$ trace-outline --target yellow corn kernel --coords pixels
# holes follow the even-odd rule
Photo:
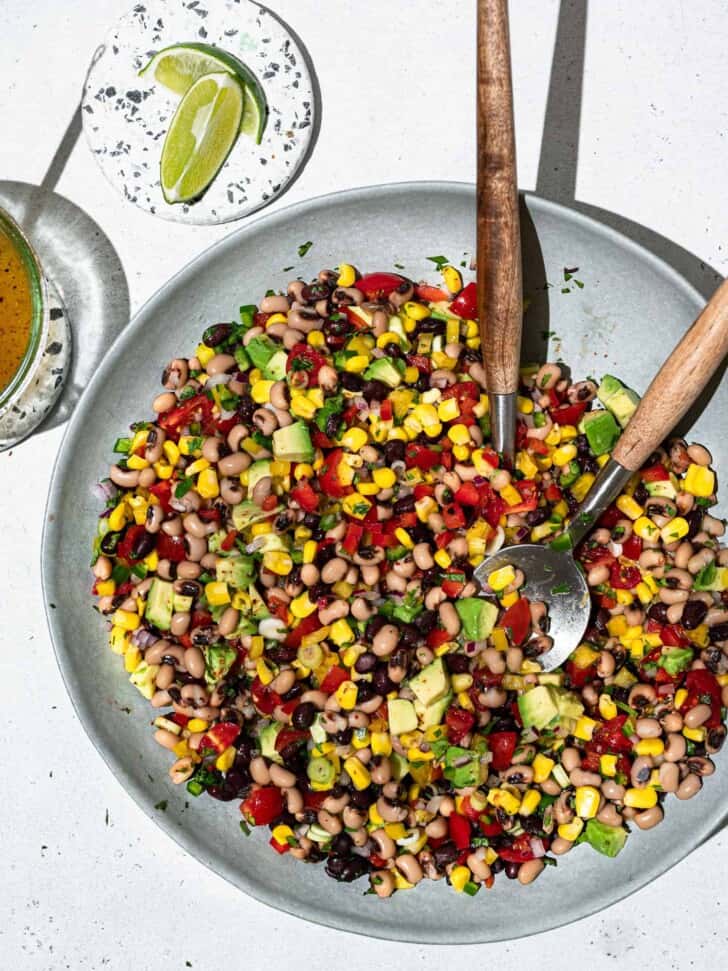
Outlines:
[[[626,516],[632,520],[636,520],[643,516],[645,511],[644,508],[631,497],[625,494],[618,496],[616,503],[617,508]]]
[[[134,646],[129,646],[124,655],[124,662],[125,670],[129,673],[133,673],[141,662],[142,660],[142,655],[140,649]]]
[[[589,819],[596,816],[598,810],[601,795],[599,789],[586,785],[577,787],[575,793],[575,809],[577,816],[583,819]]]
[[[496,467],[490,464],[484,457],[482,449],[475,449],[471,455],[471,459],[475,467],[477,472],[487,478],[490,478],[496,470]]]
[[[582,644],[571,655],[570,659],[579,669],[586,669],[596,662],[599,658],[600,654],[587,644]]]
[[[379,489],[391,488],[396,482],[396,475],[390,468],[379,468],[372,471],[372,477]]]
[[[519,594],[515,591],[506,595],[501,598],[501,603],[504,608],[507,608],[514,605],[519,599]]]
[[[447,569],[452,561],[450,556],[446,549],[442,548],[434,554],[434,561],[443,569]]]
[[[505,631],[501,628],[495,627],[491,634],[490,639],[493,646],[499,651],[505,651],[510,647]]]
[[[201,451],[201,440],[200,436],[184,435],[178,439],[179,452],[183,455],[188,456],[199,455]]]
[[[515,815],[519,810],[521,802],[520,793],[503,788],[494,788],[489,791],[487,799],[490,804],[502,809],[509,815]]]
[[[629,788],[625,793],[623,801],[625,806],[637,809],[648,809],[654,807],[658,801],[658,795],[655,789],[648,787],[642,789],[634,788]]]
[[[428,307],[426,305],[412,301],[408,301],[404,305],[405,314],[411,319],[417,321],[424,319],[429,316],[430,312]]]
[[[268,534],[274,531],[270,522],[259,522],[251,525],[250,528],[251,537],[255,537]]]
[[[639,741],[634,747],[634,751],[641,756],[656,756],[661,755],[664,750],[664,742],[658,738],[646,738]]]
[[[186,727],[190,732],[195,733],[206,731],[210,724],[206,720],[198,718],[193,718],[188,722]]]
[[[573,732],[574,736],[582,740],[591,740],[594,730],[598,724],[595,720],[585,716],[582,716],[577,719]]]
[[[282,551],[266,551],[263,555],[263,566],[267,569],[279,576],[287,576],[293,568],[293,560],[289,553]]]
[[[617,756],[610,754],[600,755],[600,771],[603,776],[614,777],[617,771]]]
[[[584,824],[583,819],[577,816],[570,823],[562,824],[558,827],[558,834],[561,838],[573,843],[578,837],[582,831]]]
[[[150,464],[147,460],[140,456],[132,454],[127,458],[127,467],[134,470],[141,470],[147,468]]]
[[[684,688],[680,688],[676,692],[674,700],[674,707],[677,711],[682,707],[687,699],[688,695],[688,691]]]
[[[465,462],[469,459],[470,453],[470,448],[466,445],[454,445],[452,451],[454,458],[458,461]]]
[[[119,532],[127,522],[129,518],[129,510],[127,504],[122,501],[114,509],[108,517],[109,530],[113,532]]]
[[[256,672],[258,677],[263,685],[269,685],[274,679],[274,674],[268,666],[263,658],[259,657],[256,662]]]
[[[628,628],[627,621],[623,615],[619,615],[610,619],[607,623],[607,630],[611,637],[622,637]]]
[[[473,685],[473,676],[468,673],[463,673],[461,674],[454,674],[451,680],[452,686],[455,692],[467,691]]]
[[[472,441],[471,440],[469,430],[464,424],[457,424],[450,427],[447,434],[454,445],[464,445]]]
[[[367,355],[354,355],[346,360],[344,364],[344,371],[351,373],[361,373],[367,368],[370,362],[370,357]]]
[[[315,404],[305,395],[298,395],[291,398],[290,413],[296,417],[308,420],[312,419],[317,409]]]
[[[404,528],[398,527],[395,531],[394,535],[400,544],[408,549],[412,549],[414,547],[414,543],[409,534]]]
[[[560,425],[561,437],[561,442],[570,441],[576,438],[578,434],[578,431],[576,427],[572,425]]]
[[[138,629],[140,621],[138,614],[118,608],[114,613],[111,620],[113,626],[121,627],[126,631],[132,631]]]
[[[215,767],[222,772],[226,772],[231,768],[236,756],[236,750],[234,746],[230,746],[217,757],[215,763]]]
[[[523,816],[528,816],[534,813],[539,806],[541,799],[541,794],[538,790],[530,789],[524,793],[519,810],[519,814]]]
[[[516,461],[516,468],[527,478],[532,478],[536,476],[538,472],[538,468],[531,458],[528,453],[524,451],[520,451],[517,456]]]
[[[215,356],[216,352],[214,349],[209,347],[203,343],[201,343],[196,347],[195,356],[203,367],[204,368],[209,361]]]
[[[704,727],[694,728],[688,728],[686,727],[681,731],[685,738],[697,743],[701,743],[705,740],[706,734],[706,730]]]
[[[534,772],[534,782],[539,784],[548,779],[555,764],[554,760],[540,753],[535,756],[532,764],[532,768]]]
[[[242,591],[236,591],[233,596],[232,605],[235,609],[240,610],[246,613],[250,610],[251,604],[251,598],[249,592],[240,590]]]
[[[460,408],[456,398],[452,397],[440,401],[437,407],[437,412],[439,419],[443,422],[452,421],[460,416]],[[461,428],[466,426],[457,426]],[[469,441],[469,433],[468,438]]]
[[[392,742],[389,732],[372,732],[371,734],[371,747],[373,755],[382,755],[387,756],[391,754],[392,750]]]
[[[565,466],[576,457],[577,453],[576,445],[568,444],[555,449],[551,457],[554,465],[561,466]]]
[[[337,287],[352,287],[356,279],[356,271],[354,267],[347,263],[341,263],[338,268]]]
[[[667,544],[677,542],[689,533],[689,524],[685,518],[678,516],[665,525],[660,531],[660,535],[663,542]]]
[[[641,582],[633,589],[641,604],[649,604],[652,599],[652,593],[648,585],[643,582]]]
[[[197,492],[204,498],[210,499],[215,498],[219,495],[219,484],[217,474],[215,469],[209,468],[200,472],[196,483]]]
[[[616,705],[612,699],[608,694],[601,694],[599,697],[599,701],[598,705],[600,715],[606,720],[610,720],[618,715],[618,710]]]
[[[531,414],[534,410],[534,404],[531,398],[518,395],[516,401],[517,410],[522,414]]]
[[[342,646],[350,643],[354,641],[354,633],[347,620],[342,618],[334,622],[330,629],[329,635],[332,641],[338,646]]]
[[[109,638],[109,646],[113,653],[120,655],[125,654],[129,646],[130,642],[127,631],[122,626],[112,626]]]
[[[314,474],[313,469],[308,463],[297,463],[294,473],[294,478],[298,481],[304,478],[312,478]]]
[[[251,386],[250,396],[256,404],[267,404],[270,400],[270,391],[274,383],[272,380],[260,380]]]
[[[358,690],[357,685],[351,681],[345,681],[336,689],[335,696],[341,708],[348,711],[353,709],[356,705]]]
[[[715,489],[715,475],[713,471],[707,467],[691,463],[689,466],[682,484],[683,490],[697,497],[707,498],[712,495]]]
[[[363,481],[356,484],[356,489],[359,494],[367,496],[371,495],[375,495],[380,491],[376,483],[369,481]]]
[[[512,566],[508,565],[490,573],[488,579],[488,584],[496,593],[504,589],[515,580],[515,572]]]
[[[721,675],[717,675],[716,678],[718,682],[721,687],[725,687],[728,683],[728,674],[723,674]]]
[[[251,645],[248,652],[248,657],[253,660],[256,660],[262,656],[264,651],[264,640],[262,636],[257,636],[257,635],[251,638]],[[233,604],[234,606],[237,595],[233,600]]]
[[[302,561],[305,565],[313,562],[316,556],[318,545],[315,540],[309,540],[304,543],[302,554]]]
[[[595,478],[594,474],[590,473],[583,473],[570,488],[570,490],[575,499],[580,502],[586,497],[594,482]]]
[[[205,584],[205,595],[210,605],[215,606],[222,605],[230,602],[230,596],[227,583],[220,581],[213,581]]]
[[[163,443],[163,452],[169,463],[173,466],[177,464],[180,456],[180,449],[176,443],[168,439]]]
[[[659,533],[659,528],[648,516],[639,516],[634,523],[633,528],[634,534],[643,539],[651,539]]]
[[[451,870],[449,878],[451,886],[456,892],[461,893],[463,892],[466,885],[471,880],[471,872],[468,867],[461,865],[457,865]]]
[[[209,468],[210,464],[207,460],[203,458],[197,459],[188,466],[186,470],[186,475],[189,477],[193,476]]]
[[[515,506],[522,502],[521,495],[515,487],[509,484],[500,490],[500,494],[509,506]]]
[[[369,771],[359,759],[355,756],[351,756],[345,760],[343,766],[350,778],[354,786],[358,790],[364,790],[371,784],[371,777]]]
[[[474,711],[474,703],[467,692],[461,692],[456,696],[460,707],[461,707],[469,711]],[[438,656],[448,653],[452,649],[452,645],[448,644],[443,644],[438,647],[434,653]]]
[[[555,530],[554,524],[546,522],[532,528],[530,537],[533,542],[537,542],[552,534]]]
[[[344,512],[353,517],[359,519],[363,519],[368,513],[372,504],[366,497],[358,493],[354,493],[344,498],[342,505]]]
[[[158,479],[167,480],[171,478],[174,470],[172,465],[158,460],[153,467],[157,475]]]
[[[307,338],[307,343],[311,346],[317,348],[324,348],[326,345],[325,336],[321,330],[316,329],[309,332]]]
[[[116,585],[113,579],[108,579],[110,580],[96,582],[96,594],[101,597],[112,596],[116,590]]]
[[[455,296],[463,287],[462,277],[460,273],[455,267],[449,266],[444,266],[441,271],[444,283],[448,291]]]

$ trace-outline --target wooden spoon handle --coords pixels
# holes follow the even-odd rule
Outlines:
[[[512,88],[507,0],[478,0],[477,183],[477,245],[478,315],[488,391],[495,394],[512,394],[518,387],[522,318],[522,278]]]
[[[673,351],[650,385],[612,454],[612,458],[631,471],[637,471],[694,403],[712,376],[728,353],[728,281],[724,281],[696,320]]]

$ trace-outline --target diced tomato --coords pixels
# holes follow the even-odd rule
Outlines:
[[[252,701],[261,714],[266,715],[271,715],[281,700],[279,695],[266,686],[256,677],[252,683],[250,689]]]
[[[434,486],[424,483],[419,483],[414,486],[413,494],[416,502],[423,498],[434,495]]]
[[[220,754],[225,751],[228,747],[234,743],[240,733],[240,726],[234,722],[220,722],[207,730],[200,742],[200,750],[211,749]]]
[[[610,505],[605,511],[598,520],[598,526],[606,528],[611,530],[623,516],[623,513],[614,505]]]
[[[190,720],[190,717],[179,712],[173,712],[170,717],[172,721],[184,728]]]
[[[494,530],[499,524],[501,518],[508,508],[506,502],[500,496],[495,494],[491,491],[490,495],[487,496],[481,506],[481,512],[483,517]]]
[[[380,419],[383,421],[391,421],[393,418],[393,407],[390,399],[386,399],[380,403]]]
[[[622,589],[629,590],[637,586],[641,581],[641,571],[636,567],[632,567],[622,564],[617,561],[613,563],[610,569],[610,586],[616,590]]]
[[[375,869],[383,869],[387,867],[387,861],[376,853],[371,853],[369,856],[369,860],[372,865]],[[430,838],[429,843],[432,844],[432,840]]]
[[[408,468],[416,467],[422,470],[427,471],[437,466],[442,464],[442,452],[436,450],[423,445],[414,443],[410,443],[406,446],[405,455],[405,463]]]
[[[149,486],[149,492],[158,498],[161,506],[165,513],[171,512],[171,480],[160,480]]]
[[[598,545],[582,545],[577,552],[577,557],[582,564],[588,568],[599,565],[610,565],[615,562],[615,557],[607,547]]]
[[[342,547],[348,554],[353,555],[357,551],[364,532],[364,526],[354,523],[349,523],[345,537],[342,543]]]
[[[470,796],[466,795],[461,798],[459,812],[466,817],[472,822],[478,822],[483,812],[474,808],[471,803]]]
[[[636,562],[639,558],[642,552],[643,543],[641,538],[633,534],[622,544],[622,553],[625,558]]]
[[[656,463],[640,471],[640,476],[643,482],[669,481],[669,474],[664,465],[660,463]]]
[[[183,536],[172,536],[161,531],[157,534],[157,541],[156,550],[160,559],[167,559],[175,563],[179,563],[186,559],[186,553],[185,544]]]
[[[465,481],[455,493],[455,500],[462,505],[471,506],[479,506],[481,499],[481,493],[472,481]]]
[[[308,740],[310,737],[310,732],[303,730],[299,730],[288,727],[283,727],[278,733],[275,740],[275,750],[280,753],[290,745]],[[300,703],[297,700],[296,706]]]
[[[299,624],[288,633],[284,642],[286,647],[299,647],[302,639],[305,635],[319,629],[322,625],[318,618],[317,612],[314,612],[301,620]]]
[[[528,598],[520,597],[512,606],[507,609],[498,622],[499,627],[510,631],[510,639],[514,646],[520,646],[528,635],[531,625],[531,617]]]
[[[527,449],[535,454],[544,456],[549,454],[549,447],[545,442],[532,436],[527,436],[526,438],[525,445]]]
[[[234,546],[237,535],[237,531],[233,529],[228,532],[225,537],[221,542],[220,547],[222,550],[227,551],[231,550]]]
[[[157,423],[170,437],[177,437],[182,428],[188,425],[197,417],[202,421],[209,419],[212,413],[212,401],[203,393],[191,397],[173,409],[159,416]]]
[[[520,494],[522,499],[521,502],[512,506],[506,505],[504,510],[506,514],[514,514],[526,512],[536,509],[538,502],[538,488],[535,481],[524,479],[514,483],[515,487]]]
[[[448,830],[450,838],[459,850],[467,849],[470,845],[471,835],[471,823],[465,816],[458,813],[452,813],[448,818]]]
[[[464,736],[470,732],[475,722],[475,718],[474,714],[460,707],[449,707],[445,717],[445,721],[447,728],[447,733],[449,742],[454,745],[459,745]]]
[[[587,408],[587,402],[578,402],[573,404],[563,405],[551,409],[551,418],[560,425],[577,425],[581,419]]]
[[[333,694],[341,684],[349,679],[349,674],[345,668],[337,665],[329,669],[320,686],[320,690],[326,694]]]
[[[459,596],[465,584],[465,575],[459,574],[463,577],[462,581],[451,579],[447,579],[442,582],[441,586],[447,597],[451,598],[455,598]],[[457,574],[450,574],[453,577]]]
[[[371,325],[370,321],[358,307],[354,306],[347,306],[338,308],[343,311],[349,322],[358,330],[362,330],[369,329]]]
[[[283,813],[283,803],[281,790],[275,786],[264,786],[251,792],[249,796],[241,803],[240,810],[250,824],[254,826],[268,825]]]
[[[368,545],[385,548],[390,548],[399,544],[394,536],[378,526],[370,529]]]
[[[257,327],[266,328],[267,322],[271,315],[270,313],[258,311],[253,315],[253,325]]]
[[[465,525],[465,516],[461,507],[455,503],[452,503],[442,509],[442,515],[446,529],[459,529]]]
[[[144,525],[131,525],[127,529],[117,547],[116,552],[117,557],[129,564],[135,564],[140,562],[145,557],[136,557],[132,556],[132,550],[135,544],[146,531]],[[159,536],[167,536],[163,532]]]
[[[434,649],[451,640],[451,635],[445,630],[437,628],[431,631],[427,636],[426,640],[427,646],[434,650]]]
[[[494,837],[500,835],[503,831],[503,827],[498,821],[494,813],[483,813],[479,816],[478,823],[481,832],[488,837]]]
[[[493,756],[490,766],[493,770],[500,771],[505,770],[511,765],[513,756],[518,742],[519,735],[515,732],[505,731],[495,732],[488,735],[488,746]]]
[[[451,298],[449,293],[442,289],[433,285],[424,283],[420,283],[415,285],[415,293],[419,299],[423,300],[430,303],[449,302]]]
[[[521,863],[534,859],[534,854],[531,845],[531,838],[526,832],[516,838],[510,846],[497,849],[498,856],[505,861]]]
[[[660,632],[661,640],[665,646],[678,647],[687,647],[692,644],[684,629],[680,624],[670,624],[662,627]]]
[[[438,549],[444,548],[454,539],[457,534],[453,531],[445,530],[435,535],[435,542]]]
[[[567,661],[565,665],[565,671],[573,688],[582,688],[589,682],[595,678],[597,662],[585,668],[578,667],[573,661]]]
[[[591,741],[586,746],[587,750],[596,752],[600,754],[613,753],[613,754],[630,752],[632,748],[632,744],[622,731],[629,717],[623,714],[615,717],[597,726],[594,730]]]
[[[355,285],[365,296],[367,300],[371,301],[380,300],[386,298],[402,284],[405,282],[405,278],[397,274],[385,272],[376,272],[367,274],[356,281]]]
[[[414,354],[406,354],[406,360],[408,365],[416,368],[420,371],[429,374],[432,370],[432,364],[430,358],[424,355]]]
[[[442,399],[456,398],[461,405],[465,399],[470,399],[476,402],[479,401],[480,393],[479,385],[472,381],[464,381],[460,382],[456,382],[443,390],[442,395]],[[484,456],[486,461],[490,463],[490,458],[487,453],[492,450],[484,449]],[[496,457],[496,453],[492,452],[493,457]]]
[[[318,386],[318,374],[321,368],[327,364],[327,358],[308,344],[299,343],[292,346],[288,354],[286,368],[287,374],[302,372],[307,375],[306,387]]]
[[[313,488],[307,479],[301,479],[298,483],[290,492],[291,498],[306,512],[313,512],[318,508],[319,496]]]
[[[330,795],[330,792],[326,791],[312,791],[308,790],[303,792],[304,806],[305,809],[313,809],[318,811],[322,808],[323,804]]]
[[[219,509],[215,507],[204,509],[198,509],[197,514],[203,522],[213,522],[218,523],[220,520],[220,513]]]
[[[477,315],[477,286],[475,282],[471,282],[466,285],[455,298],[450,305],[450,311],[460,318],[469,319],[476,319]]]
[[[721,709],[722,702],[721,697],[721,688],[715,676],[707,668],[688,671],[685,681],[685,687],[689,695],[682,705],[680,710],[688,710],[701,703],[709,704],[711,711],[711,717],[704,723],[706,728],[715,728],[722,724]]]
[[[605,594],[601,594],[599,603],[601,607],[607,610],[610,610],[615,607],[617,603],[616,599],[612,597]]]
[[[323,449],[331,449],[335,447],[335,443],[317,428],[311,427],[311,439],[314,446]]]
[[[288,609],[287,602],[279,597],[275,596],[274,589],[267,594],[266,601],[269,610],[272,616],[276,617],[284,623],[288,623]]]
[[[341,498],[350,494],[353,490],[351,486],[342,484],[338,476],[338,468],[344,453],[342,448],[336,448],[327,455],[319,479],[319,483],[324,494],[333,498]]]

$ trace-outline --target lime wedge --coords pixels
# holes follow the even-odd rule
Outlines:
[[[163,146],[161,158],[161,184],[165,199],[168,203],[188,202],[198,198],[207,188],[220,170],[239,134],[244,101],[243,89],[237,79],[225,72],[206,75],[194,82],[182,99],[173,118]]]
[[[267,120],[267,105],[262,87],[255,76],[244,63],[232,54],[207,44],[190,42],[171,46],[158,52],[139,72],[140,77],[151,74],[157,82],[177,95],[184,95],[199,78],[214,73],[226,72],[233,75],[245,89],[246,103],[240,132],[253,138],[256,144],[260,144]]]

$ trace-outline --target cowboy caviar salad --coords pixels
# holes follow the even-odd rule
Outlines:
[[[707,448],[675,439],[652,456],[576,552],[591,589],[593,611],[586,636],[561,670],[544,674],[537,659],[550,645],[546,607],[520,595],[524,577],[510,566],[491,573],[484,591],[471,578],[476,565],[506,542],[552,542],[588,491],[639,399],[615,377],[574,382],[560,363],[522,369],[515,468],[508,471],[490,446],[488,406],[475,312],[475,288],[452,266],[442,267],[442,285],[416,284],[394,272],[365,273],[345,264],[240,309],[239,321],[211,324],[191,356],[170,361],[150,419],[137,422],[114,445],[117,461],[99,488],[106,502],[94,544],[94,594],[131,681],[156,710],[154,738],[173,755],[170,777],[193,795],[240,802],[241,827],[268,827],[273,852],[324,863],[329,876],[345,882],[367,875],[372,892],[383,898],[427,879],[445,879],[456,892],[475,894],[502,872],[526,885],[581,841],[610,857],[620,852],[632,826],[647,830],[662,821],[667,792],[687,800],[699,791],[725,738],[724,716],[728,697],[728,550],[719,544],[725,525],[712,515],[716,482]]]

